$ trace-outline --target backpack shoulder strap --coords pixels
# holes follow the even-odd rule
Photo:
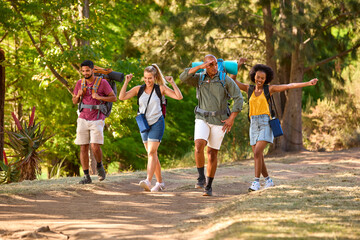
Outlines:
[[[95,80],[94,84],[92,88],[92,92],[94,93],[97,93],[100,83],[101,85],[102,78],[101,77],[97,77]]]
[[[160,100],[162,99],[162,94],[161,93],[160,86],[158,84],[154,84],[155,91]]]
[[[269,103],[270,99],[270,96],[271,98],[269,90],[269,85],[265,84],[267,85],[263,85],[264,94],[266,98],[266,99]]]
[[[201,72],[199,78],[198,87],[200,87],[203,83],[205,79],[205,75],[204,72]]]
[[[145,89],[146,85],[145,84],[141,85],[141,86],[138,92],[137,97],[137,103],[139,106],[139,99],[143,93]]]
[[[253,85],[249,85],[248,92],[248,103],[249,101],[249,100],[255,88],[255,86]]]

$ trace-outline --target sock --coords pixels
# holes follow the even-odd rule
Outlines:
[[[207,184],[206,189],[210,189],[213,181],[215,179],[211,177],[207,177]]]
[[[204,171],[204,167],[200,167],[202,168],[197,168],[199,175],[199,179],[205,179]]]
[[[267,176],[265,179],[266,181],[270,179],[270,176]]]
[[[89,169],[85,170],[83,170],[84,174],[85,175],[89,175]]]
[[[97,162],[97,168],[101,168],[102,166],[102,162]]]
[[[254,180],[255,182],[259,182],[260,180],[260,178],[256,178],[255,176]]]

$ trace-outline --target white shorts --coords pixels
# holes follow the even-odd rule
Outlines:
[[[218,150],[220,149],[223,138],[224,138],[225,132],[222,130],[223,126],[219,125],[210,124],[200,119],[195,119],[195,123],[194,140],[201,139],[203,139],[207,141],[207,146],[212,148]]]
[[[103,120],[88,121],[84,119],[78,117],[77,122],[77,132],[75,142],[76,145],[86,145],[92,143],[101,144],[101,146],[104,142],[104,137],[103,132],[104,126],[105,124]]]

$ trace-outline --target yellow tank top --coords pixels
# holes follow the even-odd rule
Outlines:
[[[269,106],[265,96],[264,91],[258,96],[255,96],[255,92],[254,90],[249,100],[249,117],[253,116],[266,114],[270,116]]]

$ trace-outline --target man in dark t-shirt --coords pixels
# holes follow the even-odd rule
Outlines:
[[[90,144],[97,163],[97,169],[100,182],[105,179],[106,175],[102,162],[102,153],[101,146],[104,142],[104,137],[103,133],[105,116],[99,109],[92,109],[88,106],[96,106],[101,104],[104,102],[116,102],[116,97],[109,83],[105,79],[101,79],[100,83],[96,92],[93,89],[96,78],[94,75],[94,63],[89,60],[85,60],[81,65],[81,71],[85,80],[85,87],[81,87],[82,79],[78,81],[73,92],[73,96],[72,100],[74,104],[78,104],[81,101],[87,108],[80,109],[80,113],[77,122],[77,133],[75,141],[75,144],[80,145],[80,159],[84,173],[84,178],[78,183],[83,184],[88,184],[92,182],[89,173],[89,146]]]

